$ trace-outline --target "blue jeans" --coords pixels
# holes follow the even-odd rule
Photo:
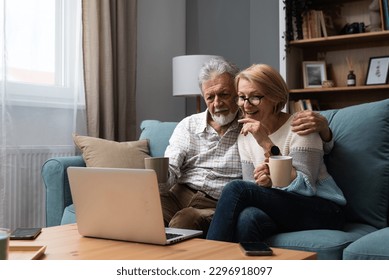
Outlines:
[[[229,182],[224,188],[222,194],[219,200],[207,235],[207,239],[226,241],[232,242],[263,241],[274,233],[316,229],[340,229],[344,226],[345,218],[343,208],[331,201],[317,197],[309,197],[278,189],[261,187],[254,183],[240,180]]]

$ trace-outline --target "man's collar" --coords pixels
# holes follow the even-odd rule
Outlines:
[[[204,132],[206,130],[208,123],[207,124],[208,109],[207,109],[203,112],[199,113],[200,117],[200,125],[197,127],[195,132],[196,134]]]

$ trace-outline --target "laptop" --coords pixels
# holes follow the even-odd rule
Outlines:
[[[150,169],[95,168],[89,167],[71,167],[67,168],[71,192],[75,208],[78,230],[81,236],[164,245],[173,244],[190,238],[202,235],[203,231],[173,228],[165,228],[164,224],[158,184],[155,171]]]

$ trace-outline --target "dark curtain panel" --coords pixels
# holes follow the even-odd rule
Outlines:
[[[137,0],[82,0],[83,32],[83,53],[84,65],[88,136],[118,141],[136,140],[136,107],[135,102],[136,80],[136,48]]]

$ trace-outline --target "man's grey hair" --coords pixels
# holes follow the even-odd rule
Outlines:
[[[199,86],[202,92],[202,84],[206,81],[210,80],[216,76],[221,75],[225,73],[228,73],[233,79],[238,74],[239,70],[239,68],[235,65],[227,61],[223,58],[222,57],[218,57],[216,58],[212,58],[210,61],[203,65],[203,66],[200,70],[199,76],[198,78]]]

